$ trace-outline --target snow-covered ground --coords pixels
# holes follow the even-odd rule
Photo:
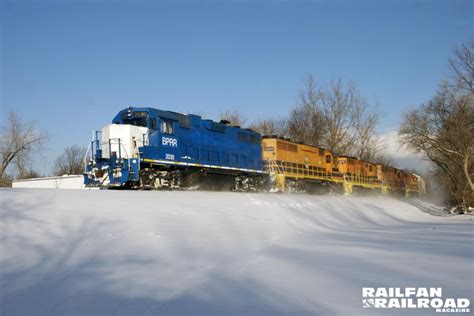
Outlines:
[[[473,297],[473,216],[434,216],[418,209],[416,205],[388,198],[203,192],[153,192],[28,189],[1,190],[0,225],[0,315],[333,315],[378,315],[384,312],[391,315],[405,315],[407,310],[377,310],[362,308],[361,287],[442,287],[444,296],[452,297]]]

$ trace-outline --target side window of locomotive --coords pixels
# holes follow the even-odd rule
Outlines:
[[[172,120],[170,120],[164,119],[161,124],[161,133],[169,134],[173,134],[173,124]]]
[[[151,118],[150,123],[150,127],[152,130],[156,130],[156,120],[155,118]]]

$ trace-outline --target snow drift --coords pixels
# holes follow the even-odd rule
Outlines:
[[[1,247],[0,315],[304,315],[327,314],[376,315],[385,312],[392,314],[397,311],[366,309],[362,308],[361,287],[443,287],[443,294],[452,297],[473,297],[473,223],[470,216],[443,217],[427,214],[414,205],[388,198],[199,192],[82,191],[18,189],[1,191],[0,231]],[[406,314],[408,310],[400,310],[398,314]]]

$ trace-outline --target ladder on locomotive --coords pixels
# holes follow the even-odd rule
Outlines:
[[[281,166],[279,166],[277,162],[274,160],[267,160],[267,164],[271,175],[278,174],[284,174],[284,171]]]

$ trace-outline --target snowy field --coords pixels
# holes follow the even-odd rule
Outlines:
[[[406,315],[408,310],[376,310],[362,308],[361,287],[442,287],[444,296],[473,298],[473,216],[434,216],[422,211],[414,204],[388,198],[270,194],[191,192],[150,192],[26,189],[0,190],[1,203],[0,212],[0,315],[9,315],[342,315]],[[410,314],[437,314],[429,310],[417,310]]]

